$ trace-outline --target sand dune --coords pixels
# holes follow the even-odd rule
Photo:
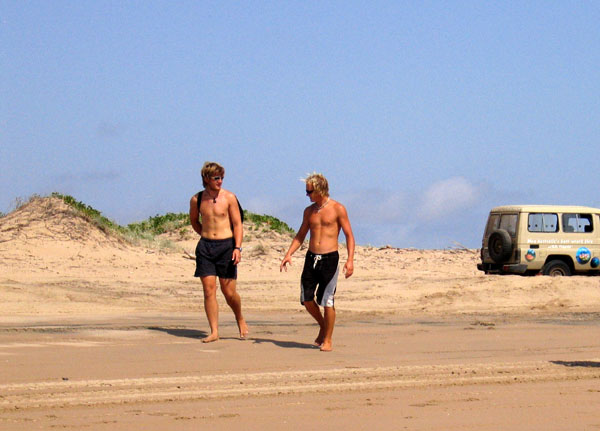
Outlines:
[[[174,247],[158,249],[131,245],[84,219],[59,199],[37,199],[0,220],[0,278],[6,298],[0,306],[3,315],[42,315],[134,311],[196,311],[201,300],[198,280],[193,278],[194,262],[187,257],[193,255],[197,239],[191,233],[170,235]],[[365,247],[357,246],[355,261],[355,275],[347,280],[341,278],[337,295],[341,311],[373,314],[430,315],[506,313],[519,314],[593,313],[599,310],[600,277],[556,278],[485,275],[476,269],[478,250],[425,250]],[[279,273],[279,263],[289,244],[291,238],[274,232],[267,232],[246,222],[243,260],[240,266],[239,284],[247,309],[280,311],[298,309],[298,283],[303,251],[297,253],[289,273]],[[277,301],[266,301],[265,296],[277,297]]]
[[[294,429],[315,429],[304,418],[307,411],[320,411],[331,429],[364,429],[375,422],[380,429],[592,429],[599,426],[596,412],[600,366],[597,319],[600,312],[600,278],[582,276],[562,278],[485,275],[477,270],[478,250],[455,249],[433,250],[357,247],[354,276],[339,281],[336,303],[338,315],[333,354],[323,354],[309,345],[317,331],[299,303],[299,281],[303,252],[297,252],[290,271],[281,273],[278,265],[292,238],[245,222],[244,255],[239,268],[239,290],[252,332],[248,341],[239,342],[231,313],[220,296],[223,340],[205,346],[197,340],[207,333],[200,282],[193,277],[196,236],[190,231],[164,234],[171,246],[142,243],[135,245],[92,223],[57,198],[38,198],[0,220],[0,386],[0,429],[48,429],[52,427],[98,429],[230,429],[243,423],[246,429],[276,429],[294,423]]]

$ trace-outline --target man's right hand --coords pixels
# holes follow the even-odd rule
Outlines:
[[[287,273],[287,266],[288,262],[291,267],[291,256],[285,256],[280,265],[280,271],[281,273],[284,269]]]

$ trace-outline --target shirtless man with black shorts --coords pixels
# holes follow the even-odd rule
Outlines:
[[[343,269],[346,278],[350,277],[354,270],[353,260],[354,256],[355,242],[348,216],[344,206],[329,197],[328,183],[323,174],[310,174],[304,181],[306,186],[306,194],[313,203],[304,210],[302,225],[297,233],[280,265],[280,271],[287,270],[287,264],[291,264],[291,256],[302,244],[306,235],[310,230],[309,250],[306,255],[303,272],[301,278],[301,302],[314,319],[318,322],[320,329],[314,344],[322,351],[332,351],[332,337],[335,321],[334,297],[337,285],[339,256],[338,251],[338,238],[341,229],[346,238],[348,257]],[[319,306],[325,307],[322,315]]]
[[[241,216],[236,196],[231,192],[222,188],[225,171],[223,167],[217,163],[211,162],[206,162],[201,170],[204,189],[199,203],[197,194],[191,198],[189,215],[192,227],[201,237],[196,248],[196,267],[195,276],[201,278],[204,295],[204,307],[212,333],[201,340],[206,343],[215,341],[219,339],[218,325],[218,316],[219,310],[216,294],[217,290],[216,279],[219,278],[219,284],[228,304],[233,311],[238,325],[240,338],[244,339],[248,334],[249,330],[242,314],[240,297],[236,290],[237,266],[241,259],[243,231]]]

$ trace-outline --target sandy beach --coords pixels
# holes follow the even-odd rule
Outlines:
[[[275,430],[283,426],[304,431],[324,426],[334,430],[362,429],[459,430],[587,430],[600,429],[600,340],[600,278],[579,276],[562,278],[485,275],[476,269],[478,249],[423,250],[357,246],[354,276],[338,281],[333,352],[323,353],[311,346],[318,329],[299,302],[299,281],[304,252],[298,251],[289,272],[280,273],[279,263],[292,238],[246,222],[243,259],[239,268],[238,288],[251,333],[247,340],[238,340],[234,317],[220,294],[221,341],[201,344],[200,340],[208,331],[199,280],[193,277],[195,263],[191,258],[198,238],[190,231],[167,234],[172,246],[161,248],[141,243],[135,246],[92,224],[56,198],[35,199],[0,221],[0,430],[69,429],[104,430],[226,429]]]

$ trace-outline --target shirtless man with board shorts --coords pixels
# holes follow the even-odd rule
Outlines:
[[[339,270],[338,238],[341,229],[346,237],[348,257],[343,269],[346,278],[350,277],[354,270],[353,260],[354,256],[355,242],[347,212],[343,205],[329,197],[329,189],[327,179],[321,174],[313,173],[304,180],[306,187],[306,193],[312,203],[304,211],[302,224],[280,265],[280,271],[287,270],[287,264],[291,264],[291,256],[302,244],[308,232],[310,231],[309,249],[306,255],[303,272],[301,278],[301,302],[312,317],[316,320],[320,327],[315,343],[323,351],[332,351],[332,337],[335,321],[334,297],[336,289]],[[323,315],[319,306],[324,308]]]
[[[237,199],[233,193],[222,188],[225,171],[222,166],[214,162],[206,162],[202,169],[202,178],[204,190],[191,198],[189,215],[192,227],[201,237],[196,248],[196,267],[195,276],[201,278],[204,295],[204,306],[211,332],[202,341],[206,343],[219,340],[218,321],[219,308],[216,296],[217,288],[216,280],[218,276],[220,286],[228,304],[234,313],[238,325],[240,338],[245,339],[250,331],[242,314],[240,297],[236,290],[237,266],[241,259],[243,231],[241,216]]]

